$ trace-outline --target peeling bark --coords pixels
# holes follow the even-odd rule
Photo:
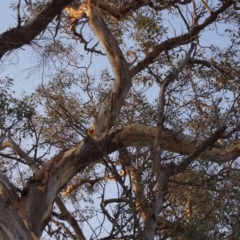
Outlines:
[[[37,239],[34,233],[30,233],[26,227],[23,222],[23,218],[22,220],[17,213],[16,209],[18,209],[19,208],[18,203],[19,198],[17,194],[16,193],[16,189],[9,181],[5,176],[1,175],[0,176],[0,230],[0,239],[8,240],[17,239]]]
[[[89,164],[99,159],[102,154],[109,154],[115,151],[120,147],[138,145],[143,146],[152,144],[156,136],[156,129],[152,127],[146,126],[139,124],[132,124],[122,129],[112,130],[109,133],[106,139],[105,133],[99,136],[94,138],[94,142],[90,143],[82,150],[83,142],[80,143],[75,147],[60,153],[51,160],[40,170],[32,177],[24,190],[23,196],[20,201],[19,215],[28,222],[28,227],[33,232],[40,236],[51,213],[51,207],[56,197],[65,185],[75,174],[83,169]],[[168,132],[163,132],[163,138],[161,142],[161,148],[171,151],[187,155],[190,154],[196,150],[199,143],[195,137],[189,142],[190,136]],[[224,160],[230,156],[238,156],[240,153],[240,142],[235,142],[227,148],[218,148],[210,150],[206,150],[203,154],[198,157],[205,159],[202,159],[216,162]],[[229,154],[229,149],[233,149],[233,155]],[[105,153],[98,151],[104,147]],[[227,160],[229,161],[233,159],[232,158]],[[32,213],[34,211],[34,216]]]
[[[32,232],[32,236],[30,233],[23,223],[21,218],[18,215],[14,208],[8,203],[7,203],[0,198],[0,213],[1,211],[0,218],[0,239],[8,240],[19,239],[25,239],[29,240],[34,239],[38,239]]]
[[[102,153],[99,151],[104,146],[105,153],[109,154],[124,146],[129,146],[140,145],[144,146],[152,144],[156,136],[156,128],[151,127],[138,124],[132,124],[122,129],[110,130],[107,137],[103,134],[97,137],[82,150],[83,142],[79,143],[76,147],[62,152],[57,155],[51,160],[29,180],[27,185],[22,193],[22,197],[18,201],[13,199],[13,205],[17,204],[18,213],[20,217],[24,222],[29,230],[34,235],[40,236],[51,214],[53,202],[58,194],[68,181],[78,172],[83,169],[89,164],[99,159]],[[197,149],[199,142],[196,138],[192,138],[183,134],[165,131],[162,136],[161,147],[167,150],[187,155],[193,152]],[[240,155],[240,142],[236,141],[226,148],[214,148],[211,150],[205,150],[199,157],[205,160],[217,162],[229,161]],[[9,209],[5,211],[11,212]]]
[[[202,24],[195,26],[187,33],[177,37],[169,39],[155,47],[148,56],[129,71],[127,62],[115,38],[102,18],[99,6],[106,11],[110,11],[106,5],[96,0],[88,0],[84,10],[88,17],[90,26],[103,47],[113,70],[115,80],[111,89],[101,106],[97,116],[94,140],[89,142],[83,150],[83,141],[73,148],[61,152],[48,162],[39,170],[33,165],[35,173],[21,193],[21,197],[16,194],[16,190],[5,177],[0,176],[0,239],[39,239],[51,215],[54,201],[67,182],[88,165],[99,159],[104,154],[109,154],[123,147],[134,146],[151,146],[156,139],[157,128],[138,124],[131,124],[121,129],[111,129],[114,125],[115,119],[119,113],[132,83],[132,78],[154,61],[160,53],[194,41],[201,30],[216,20],[219,14],[232,5],[234,1],[227,1],[216,11],[211,14]],[[199,146],[199,138],[161,129],[161,138],[156,147],[188,156],[178,166],[170,165],[160,169],[154,199],[157,200],[153,209],[146,214],[145,230],[148,239],[153,239],[159,211],[164,201],[164,196],[169,178],[173,175],[185,170],[188,165],[197,158],[206,161],[221,163],[233,160],[240,155],[240,141],[238,140],[225,147],[218,145],[216,141],[225,129],[223,128]],[[51,0],[37,16],[28,23],[22,26],[8,30],[0,35],[0,58],[8,52],[30,43],[38,34],[45,30],[48,25],[72,0]],[[129,173],[135,178],[135,189],[136,193],[141,191],[141,185],[136,185],[140,178],[133,169],[129,169]],[[12,144],[8,145],[26,159],[26,154]],[[115,10],[111,8],[112,14],[118,18],[122,18]],[[79,228],[75,227],[80,239],[84,239]],[[31,166],[31,159],[28,159],[27,163]],[[8,228],[12,223],[15,228]],[[67,215],[71,221],[71,216]]]
[[[127,62],[120,48],[116,39],[113,35],[109,29],[101,16],[101,13],[98,7],[98,1],[94,2],[88,1],[88,8],[86,9],[86,13],[89,18],[89,22],[93,31],[102,45],[105,51],[112,68],[114,75],[115,79],[111,90],[103,102],[98,114],[96,122],[97,122],[96,128],[94,134],[97,135],[101,133],[110,129],[113,125],[116,117],[120,111],[121,108],[132,84]]]

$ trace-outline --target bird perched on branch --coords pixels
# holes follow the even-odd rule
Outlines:
[[[89,129],[91,130],[88,130],[86,135],[84,139],[85,143],[89,142],[92,138],[93,140],[94,129]]]
[[[82,149],[82,150],[86,147],[87,143],[91,141],[92,140],[94,135],[93,136],[94,132],[94,129],[92,128],[88,130],[85,137],[84,138],[84,143]]]

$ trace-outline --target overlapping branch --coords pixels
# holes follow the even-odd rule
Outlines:
[[[73,0],[53,0],[48,2],[42,10],[35,16],[30,19],[29,22],[24,25],[9,29],[9,30],[1,34],[0,35],[0,58],[1,58],[8,52],[14,50],[23,46],[23,45],[30,44],[33,39],[43,31],[44,31],[50,22],[59,14],[60,14],[63,9],[73,1]]]
[[[29,166],[33,171],[34,172],[38,171],[39,169],[37,165],[38,164],[35,164],[33,159],[32,158],[28,156],[28,154],[21,149],[10,137],[7,138],[9,139],[2,144],[2,149],[9,147],[10,148],[20,157],[21,157],[26,164],[29,165]]]
[[[155,234],[155,230],[157,226],[157,218],[162,207],[164,202],[165,190],[167,187],[168,181],[171,176],[174,166],[170,164],[168,168],[163,169],[161,165],[161,149],[160,147],[162,139],[164,122],[164,116],[165,96],[166,90],[169,84],[175,80],[179,74],[188,63],[192,52],[196,46],[193,42],[184,59],[180,62],[177,68],[172,70],[165,79],[162,84],[159,92],[158,111],[158,118],[157,125],[156,138],[154,144],[153,172],[154,172],[157,179],[156,184],[154,191],[155,192],[154,196],[154,200],[151,205],[148,216],[145,220],[145,228],[146,239],[154,239]]]
[[[93,1],[89,0],[87,6],[86,13],[89,19],[89,23],[92,29],[105,50],[107,56],[112,68],[114,75],[115,80],[111,90],[103,102],[97,116],[95,134],[97,135],[105,131],[110,129],[113,125],[116,117],[120,111],[125,99],[128,92],[132,84],[127,62],[120,48],[116,39],[111,32],[106,24],[103,19],[100,11],[98,7],[98,1]]]
[[[107,137],[103,134],[94,138],[94,142],[89,143],[85,148],[83,152],[82,150],[83,142],[79,143],[76,147],[62,152],[57,155],[51,160],[31,178],[27,188],[33,188],[31,191],[37,192],[34,188],[40,189],[42,193],[38,196],[41,200],[43,205],[47,206],[53,202],[56,196],[70,179],[78,172],[83,169],[89,164],[99,159],[101,155],[98,149],[104,149],[104,154],[109,154],[124,146],[129,146],[140,145],[144,146],[152,144],[156,136],[156,130],[155,128],[139,124],[132,124],[122,129],[117,129],[109,131]],[[162,135],[161,148],[166,150],[188,155],[194,153],[199,145],[199,141],[195,138],[178,133],[164,131]],[[240,155],[240,142],[236,141],[225,148],[218,148],[206,149],[198,158],[208,161],[219,162],[219,163],[229,161],[234,159]],[[46,213],[50,214],[47,208]],[[45,193],[49,196],[46,198]]]
[[[131,77],[133,77],[148,66],[154,62],[154,61],[161,52],[173,49],[178,46],[188,44],[196,40],[197,36],[200,32],[202,30],[207,26],[214,22],[220,14],[228,8],[233,4],[233,1],[229,0],[227,0],[221,7],[215,11],[211,13],[211,15],[207,18],[206,18],[204,22],[198,25],[194,26],[191,30],[184,34],[180,36],[169,39],[161,43],[155,47],[154,48],[152,52],[144,59],[131,69],[130,72]]]
[[[57,205],[61,212],[60,214],[52,214],[54,215],[61,220],[67,221],[73,229],[75,233],[75,239],[81,240],[85,240],[87,238],[85,238],[81,229],[76,220],[67,209],[64,204],[60,198],[61,197],[57,197],[55,201]]]

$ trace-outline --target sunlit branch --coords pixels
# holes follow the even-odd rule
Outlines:
[[[201,1],[203,5],[207,10],[210,14],[212,14],[212,10],[211,9],[208,5],[204,0],[201,0]]]
[[[201,155],[204,151],[204,150],[208,149],[212,147],[214,147],[215,142],[221,137],[223,133],[226,129],[226,126],[223,126],[213,134],[207,139],[203,142],[202,142],[200,146],[196,148],[197,149],[186,158],[175,168],[174,173],[175,174],[177,174],[185,170],[189,165],[194,160]]]
[[[95,136],[105,131],[108,131],[114,125],[115,119],[119,112],[125,100],[125,98],[132,84],[131,78],[129,73],[128,64],[119,46],[117,41],[103,19],[100,11],[98,7],[97,8],[98,1],[91,1],[89,0],[87,10],[86,8],[86,13],[89,19],[89,23],[91,27],[105,51],[112,68],[114,75],[115,80],[110,91],[101,105],[96,121],[97,123],[95,131]]]
[[[32,177],[24,190],[28,196],[28,192],[38,192],[38,200],[41,201],[46,208],[41,213],[44,217],[41,223],[44,224],[44,219],[47,219],[51,211],[52,202],[53,202],[56,196],[63,188],[69,180],[91,163],[96,162],[99,158],[99,149],[104,149],[104,154],[109,154],[119,149],[119,147],[128,146],[152,144],[156,136],[156,129],[152,127],[146,126],[139,124],[132,124],[123,128],[111,130],[108,133],[107,137],[103,134],[94,138],[94,141],[89,143],[83,151],[82,150],[83,142],[81,142],[73,148],[61,152],[53,158]],[[177,169],[175,172],[176,174],[186,168],[189,164],[191,162],[198,157],[207,161],[220,162],[228,161],[234,159],[240,155],[240,144],[238,141],[225,148],[216,148],[212,145],[219,137],[220,132],[219,131],[204,142],[199,149],[197,147],[199,143],[196,138],[193,138],[183,134],[171,133],[163,133],[163,139],[160,147],[167,150],[181,153],[186,155],[190,154]],[[165,187],[166,181],[172,174],[173,166],[169,166],[161,171],[162,183]],[[29,207],[34,207],[34,202],[30,203]],[[213,147],[210,151],[207,146],[211,146]],[[100,148],[96,148],[97,144]],[[50,187],[54,184],[54,188]],[[37,229],[41,229],[41,225]],[[205,152],[202,151],[206,148]],[[158,189],[162,189],[160,186]],[[37,190],[38,188],[42,191]],[[27,190],[29,188],[32,190]]]
[[[81,33],[82,32],[77,32],[76,27],[78,22],[82,19],[86,17],[86,12],[85,14],[86,7],[86,3],[82,3],[78,6],[70,6],[70,5],[65,8],[66,13],[67,12],[70,19],[71,24],[70,25],[70,30],[72,33],[79,41],[81,43],[84,45],[84,49],[85,51],[103,55],[105,55],[101,50],[97,50],[95,49],[98,44],[96,44],[91,48],[88,47],[88,43],[89,44],[91,40],[89,41],[85,40],[85,39]]]

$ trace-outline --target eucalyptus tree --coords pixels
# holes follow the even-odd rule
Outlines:
[[[71,0],[20,0],[11,6],[16,14],[16,25],[0,34],[0,48],[1,64],[5,66],[14,54],[18,54],[20,66],[23,51],[29,51],[39,59],[37,71],[42,71],[42,78],[32,94],[24,93],[20,99],[13,94],[15,78],[1,76],[0,120],[1,133],[0,150],[1,166],[0,184],[1,188],[0,207],[0,239],[185,239],[239,239],[239,165],[240,145],[239,139],[240,119],[239,8],[237,1],[171,0],[108,1],[100,0],[75,1]],[[30,62],[29,69],[36,67]],[[46,64],[50,70],[44,71]]]

